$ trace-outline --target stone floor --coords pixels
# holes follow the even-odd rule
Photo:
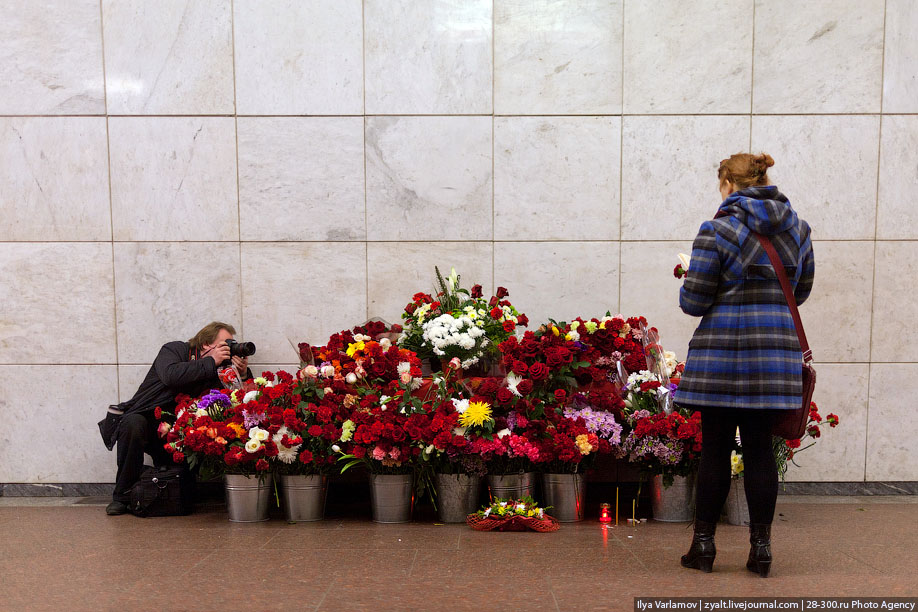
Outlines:
[[[764,579],[745,571],[746,528],[721,524],[717,536],[718,555],[712,575],[681,568],[678,561],[691,536],[689,525],[649,522],[636,526],[603,527],[594,520],[564,526],[556,533],[479,533],[461,525],[439,525],[429,515],[406,525],[374,525],[365,510],[337,513],[331,507],[327,521],[289,525],[278,515],[263,524],[232,524],[214,503],[191,516],[141,519],[128,515],[108,518],[104,513],[105,498],[44,498],[0,497],[0,610],[423,610],[633,610],[633,597],[671,596],[914,597],[918,594],[918,496],[826,497],[781,495],[773,535],[774,564],[771,577]]]

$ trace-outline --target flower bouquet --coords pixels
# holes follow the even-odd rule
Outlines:
[[[815,402],[811,402],[806,431],[803,438],[795,440],[786,440],[777,436],[773,437],[773,447],[780,477],[784,481],[789,462],[799,467],[795,460],[796,455],[814,446],[821,435],[820,424],[826,424],[833,429],[840,423],[839,416],[829,413],[824,420],[818,412],[818,407]]]
[[[459,358],[462,369],[466,370],[496,354],[495,347],[513,334],[517,326],[525,326],[529,323],[525,315],[519,313],[506,298],[510,293],[501,286],[489,300],[483,298],[481,285],[475,285],[470,291],[459,286],[460,277],[454,268],[445,280],[436,267],[437,288],[436,298],[427,293],[416,293],[402,315],[405,322],[404,331],[399,341],[400,346],[412,350],[422,358],[447,361],[453,358]]]
[[[480,531],[523,531],[550,532],[557,531],[560,527],[559,521],[545,513],[545,509],[539,507],[533,499],[529,496],[516,499],[494,499],[490,505],[475,513],[469,514],[467,518],[467,524],[474,529]]]
[[[701,450],[701,412],[690,412],[678,408],[671,413],[653,412],[644,408],[639,408],[627,416],[627,424],[632,428],[622,443],[619,453],[633,463],[637,464],[643,472],[654,475],[662,474],[664,488],[672,485],[675,476],[688,476],[696,472]]]

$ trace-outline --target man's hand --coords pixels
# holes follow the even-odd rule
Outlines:
[[[243,377],[245,377],[247,371],[248,365],[248,357],[232,356],[232,364],[240,374]]]
[[[209,352],[207,356],[213,358],[217,366],[224,362],[230,358],[230,348],[224,341],[222,343],[212,348]]]

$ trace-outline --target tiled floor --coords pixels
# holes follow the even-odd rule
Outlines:
[[[142,519],[131,516],[107,517],[99,499],[49,498],[0,498],[0,610],[386,610],[632,610],[635,596],[918,596],[918,496],[825,498],[780,496],[773,536],[774,563],[771,578],[762,579],[745,571],[747,529],[721,524],[717,536],[718,555],[712,575],[679,567],[679,559],[692,536],[688,524],[655,523],[604,528],[594,521],[565,525],[556,533],[479,533],[460,525],[439,525],[428,519],[405,525],[378,525],[358,513],[317,523],[289,525],[279,516],[261,524],[232,524],[218,508],[185,517]]]

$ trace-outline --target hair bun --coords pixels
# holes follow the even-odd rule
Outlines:
[[[761,155],[756,158],[756,161],[760,162],[767,168],[774,166],[775,163],[773,159],[770,155],[762,153]]]

